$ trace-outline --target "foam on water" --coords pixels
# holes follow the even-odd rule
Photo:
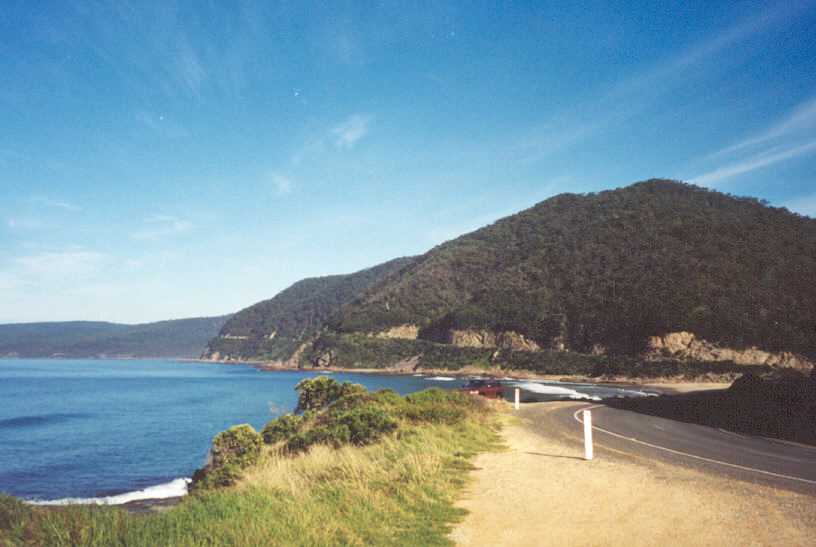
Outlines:
[[[427,380],[438,381],[454,381],[457,379],[453,377],[439,376],[433,376],[435,377],[430,377],[426,378]]]
[[[150,487],[140,490],[111,496],[88,498],[65,498],[53,500],[31,500],[27,502],[36,505],[61,505],[84,504],[109,505],[118,505],[140,500],[157,499],[164,499],[185,496],[188,491],[188,486],[191,482],[191,478],[180,478],[169,482]]]
[[[513,385],[530,392],[540,394],[567,397],[576,400],[586,400],[601,401],[600,397],[595,396],[579,392],[573,389],[559,386],[548,385],[531,382],[520,382]]]

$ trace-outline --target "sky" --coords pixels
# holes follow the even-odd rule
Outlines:
[[[125,1],[93,2],[5,0],[0,5],[0,322],[100,320],[132,323],[230,313],[271,296],[303,277],[352,272],[398,256],[420,254],[440,243],[563,192],[595,192],[654,177],[679,179],[728,193],[757,197],[816,218],[816,6],[813,2],[423,2]]]

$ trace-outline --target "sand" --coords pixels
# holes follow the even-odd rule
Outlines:
[[[504,452],[482,454],[474,461],[473,481],[460,505],[470,513],[450,536],[458,545],[469,546],[491,545],[582,546],[649,546],[662,545],[705,546],[816,545],[816,498],[763,486],[721,478],[693,470],[604,452],[591,462],[582,461],[580,449],[536,434],[515,420],[503,430],[509,449]]]

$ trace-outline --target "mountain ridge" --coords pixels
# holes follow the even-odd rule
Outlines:
[[[643,356],[655,338],[679,332],[693,333],[710,356],[743,354],[714,351],[719,347],[741,350],[763,349],[754,356],[774,354],[774,362],[802,362],[780,352],[816,357],[816,286],[816,221],[752,198],[736,197],[677,181],[652,178],[623,188],[588,194],[560,194],[492,224],[439,245],[377,279],[320,321],[313,334],[276,357],[293,363],[378,368],[419,359],[420,367],[452,361],[460,365],[500,366],[515,362],[519,368],[548,368],[553,362],[585,356]],[[685,360],[681,351],[666,357]]]
[[[111,358],[198,358],[208,342],[215,335],[230,315],[223,316],[177,319],[135,324],[127,324],[98,321],[37,322],[0,324],[0,357],[49,358],[55,357],[72,358],[106,357]]]

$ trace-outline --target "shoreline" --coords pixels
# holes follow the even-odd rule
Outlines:
[[[585,383],[616,386],[635,386],[653,389],[666,393],[686,393],[692,391],[701,391],[727,389],[733,381],[725,381],[721,378],[702,376],[698,378],[664,377],[653,377],[645,378],[622,376],[593,378],[588,376],[561,374],[542,374],[531,371],[521,370],[486,369],[474,367],[464,367],[456,370],[435,368],[419,369],[394,367],[384,368],[302,367],[264,361],[231,361],[200,359],[192,359],[184,361],[226,365],[245,365],[264,372],[286,372],[351,373],[385,375],[405,375],[442,376],[458,378],[485,377],[497,379],[526,380],[535,380],[549,382],[576,383]]]

